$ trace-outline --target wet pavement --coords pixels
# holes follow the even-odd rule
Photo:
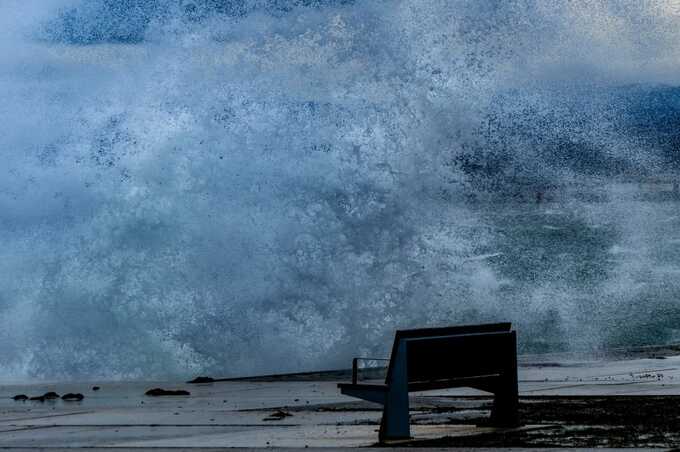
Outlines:
[[[146,448],[174,448],[178,450],[233,447],[355,447],[375,445],[381,410],[379,406],[340,395],[336,387],[337,381],[307,380],[301,381],[228,381],[194,385],[174,382],[114,382],[64,383],[0,386],[0,448],[50,448],[117,448],[121,450],[142,450]],[[411,394],[411,417],[413,441],[395,446],[512,446],[521,447],[577,446],[593,447],[610,446],[665,447],[680,445],[680,421],[680,390],[680,355],[652,358],[597,361],[562,360],[558,361],[525,362],[519,371],[521,407],[525,425],[517,429],[497,429],[483,425],[492,400],[482,392],[466,389],[442,390]],[[85,394],[83,401],[15,401],[10,398],[16,394],[39,395],[49,391]],[[190,396],[149,397],[144,392],[155,387],[190,390]],[[620,416],[628,410],[640,416]],[[97,391],[90,389],[96,384],[102,388]]]

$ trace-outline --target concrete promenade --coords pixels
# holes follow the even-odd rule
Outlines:
[[[0,386],[0,449],[19,450],[47,448],[53,452],[65,448],[101,448],[120,450],[136,450],[173,448],[173,450],[215,450],[219,448],[273,448],[359,447],[375,445],[381,407],[340,395],[334,381],[232,381],[193,385],[174,382],[127,382],[65,383]],[[564,396],[597,400],[603,396],[669,396],[669,398],[649,398],[659,403],[680,395],[680,355],[654,358],[599,361],[564,360],[560,362],[532,362],[526,359],[520,370],[520,393],[524,403]],[[488,414],[489,400],[474,390],[460,389],[415,393],[412,398],[411,421],[415,444],[428,445],[427,441],[448,438],[449,444],[456,444],[456,439],[500,433],[496,428],[479,426],[469,421]],[[15,394],[39,395],[49,391],[82,393],[86,397],[81,401],[48,400],[44,402],[11,400]],[[155,387],[190,390],[191,396],[150,397],[144,391]],[[522,436],[556,427],[547,419],[543,422],[532,421],[520,428]],[[653,446],[674,445],[675,440],[667,438],[665,443],[648,442]],[[102,388],[97,391],[91,390],[94,383]],[[536,444],[552,444],[547,440]]]

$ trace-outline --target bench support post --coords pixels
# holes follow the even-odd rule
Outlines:
[[[409,415],[408,381],[407,368],[407,354],[406,341],[401,341],[397,349],[388,392],[387,392],[379,434],[379,441],[382,442],[386,440],[405,439],[411,438],[410,434]]]
[[[490,421],[492,425],[503,426],[515,426],[519,424],[518,407],[519,409],[518,390],[517,363],[516,346],[516,334],[513,330],[511,333],[511,340],[507,341],[507,350],[505,354],[507,361],[505,369],[496,386],[494,393],[494,398]]]

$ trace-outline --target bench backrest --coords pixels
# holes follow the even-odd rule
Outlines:
[[[497,374],[507,369],[510,360],[515,360],[515,333],[511,331],[511,323],[456,326],[452,327],[401,330],[396,332],[386,380],[389,384],[392,375],[396,354],[400,343],[405,342],[407,349],[407,370],[409,383],[452,379]]]

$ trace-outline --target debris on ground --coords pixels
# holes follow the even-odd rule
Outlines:
[[[569,447],[573,448],[614,447],[674,447],[680,443],[680,395],[634,395],[594,396],[520,396],[519,412],[524,427],[513,429],[501,429],[486,434],[421,440],[414,440],[411,445],[422,447],[460,447],[464,448],[481,447]],[[464,417],[461,411],[451,407],[432,410],[440,415],[450,415],[452,424],[479,424],[488,414],[488,406],[481,404],[477,406],[471,405],[464,408],[474,415]],[[464,398],[451,398],[451,402],[463,402]],[[476,399],[467,399],[468,403]]]
[[[265,421],[276,421],[284,419],[286,417],[293,416],[290,412],[280,409],[278,409],[262,420]]]

